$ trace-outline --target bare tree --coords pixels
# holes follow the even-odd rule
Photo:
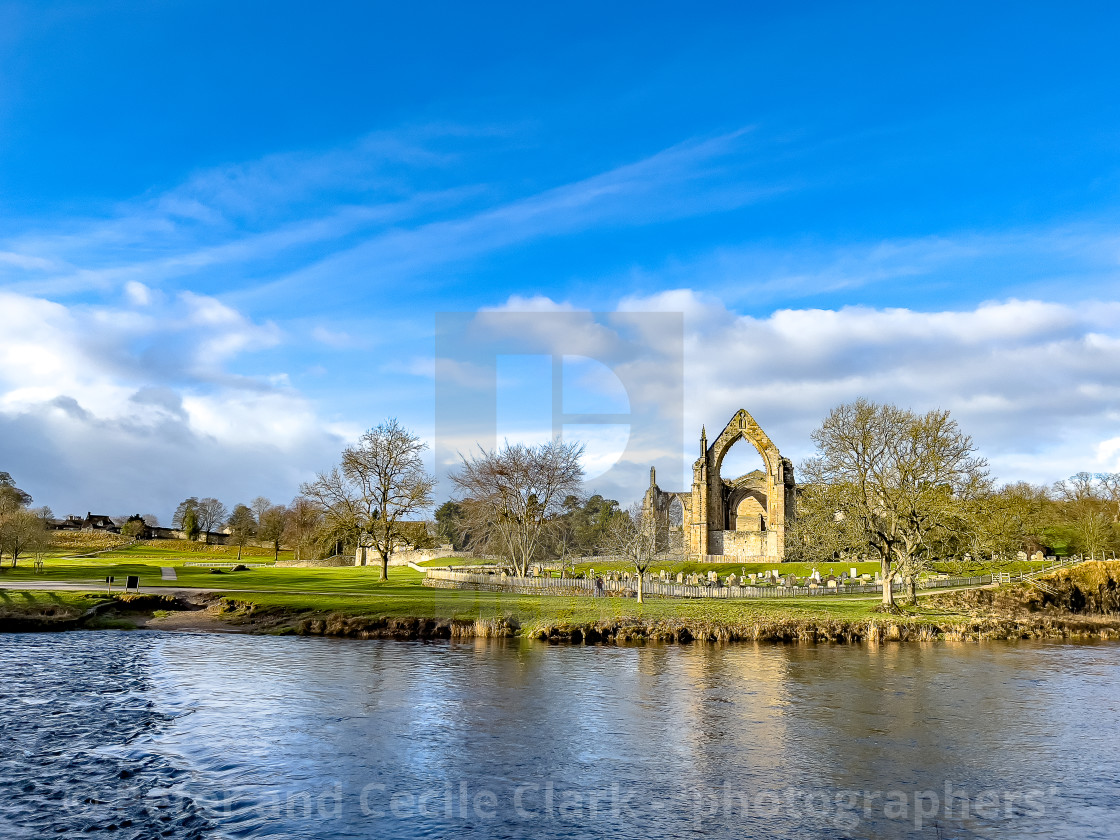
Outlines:
[[[1058,497],[1064,518],[1072,528],[1077,548],[1093,556],[1114,544],[1117,510],[1120,505],[1120,476],[1108,473],[1094,475],[1087,472],[1078,472],[1067,479],[1054,483],[1054,493]]]
[[[227,520],[229,513],[226,507],[218,499],[211,497],[206,497],[199,500],[196,511],[197,522],[205,542],[208,538],[208,534]]]
[[[274,564],[277,560],[281,541],[284,535],[287,513],[287,509],[281,505],[274,505],[270,504],[258,513],[258,539],[271,545],[274,550]]]
[[[44,550],[49,544],[49,532],[47,531],[45,517],[39,512],[29,510],[20,506],[0,514],[0,557],[5,551],[11,556],[13,568],[17,565],[19,557],[27,552]]]
[[[267,497],[259,496],[252,500],[248,506],[252,511],[257,522],[259,523],[263,514],[268,508],[272,507],[272,503]]]
[[[519,574],[524,576],[563,512],[566,497],[579,493],[584,475],[580,460],[585,449],[582,444],[557,440],[537,446],[507,443],[498,451],[481,450],[474,457],[461,456],[461,466],[449,475],[457,490],[464,516],[464,523],[474,546],[495,553],[511,562]]]
[[[199,501],[197,497],[189,497],[178,504],[172,518],[172,527],[186,531],[185,525],[186,525],[185,519],[188,512],[196,512],[198,507]],[[197,522],[197,516],[195,521]]]
[[[255,515],[249,507],[243,504],[237,504],[226,523],[231,536],[238,548],[237,561],[240,563],[244,546],[256,535],[258,527]]]
[[[431,506],[435,478],[425,471],[422,455],[428,446],[406,429],[393,417],[363,434],[357,445],[348,447],[343,451],[341,464],[301,487],[302,492],[321,506],[332,528],[356,538],[361,551],[366,551],[367,543],[378,553],[381,563],[380,580],[387,580],[389,559],[395,549],[406,539],[402,527],[406,518]]]
[[[808,481],[832,485],[837,492],[838,512],[856,523],[870,549],[880,557],[884,609],[895,609],[891,580],[896,571],[910,583],[913,596],[916,576],[931,556],[931,544],[948,518],[957,513],[957,503],[986,491],[988,484],[985,460],[976,456],[972,439],[963,433],[947,411],[934,410],[922,415],[890,405],[881,405],[862,399],[836,407],[812,435],[818,454],[806,463]]]
[[[637,603],[644,603],[643,591],[644,576],[653,560],[666,549],[668,541],[668,520],[644,509],[641,504],[635,503],[620,515],[613,515],[606,536],[606,549],[612,553],[622,556],[633,565],[637,574]]]
[[[314,545],[315,539],[323,519],[323,512],[319,505],[310,499],[297,496],[286,509],[283,533],[283,539],[294,548],[296,563],[306,559],[307,549]]]
[[[1101,496],[1107,502],[1111,519],[1114,524],[1120,523],[1120,472],[1115,473],[1096,473],[1095,477]]]
[[[979,494],[970,503],[968,517],[970,526],[968,534],[961,540],[962,553],[966,552],[973,558],[983,558],[986,566],[990,557],[991,565],[1014,562],[1018,551],[1041,544],[1042,533],[1047,523],[1048,511],[1051,504],[1047,488],[1030,485],[1026,482],[1018,482]]]

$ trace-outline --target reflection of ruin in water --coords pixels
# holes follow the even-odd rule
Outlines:
[[[793,467],[749,414],[741,408],[709,447],[705,429],[701,432],[699,457],[693,466],[694,476],[691,491],[664,491],[657,486],[655,471],[651,468],[650,485],[643,502],[644,510],[652,510],[668,525],[670,550],[683,553],[692,558],[709,557],[714,560],[766,562],[780,562],[783,556],[786,523],[795,517],[795,488]],[[720,471],[725,458],[733,446],[742,440],[753,446],[762,459],[764,468],[725,480]]]

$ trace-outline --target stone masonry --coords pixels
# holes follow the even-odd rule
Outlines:
[[[786,523],[795,517],[795,483],[792,463],[781,455],[778,449],[747,411],[740,409],[714,441],[708,445],[706,430],[701,431],[699,458],[694,462],[692,491],[663,491],[657,486],[655,471],[651,469],[650,486],[643,503],[645,510],[654,510],[659,518],[668,520],[670,547],[683,552],[691,559],[709,558],[713,561],[782,562]],[[739,440],[747,440],[759,453],[766,468],[728,479],[721,478],[720,469],[727,451]]]

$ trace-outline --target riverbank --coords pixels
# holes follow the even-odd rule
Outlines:
[[[824,642],[1049,639],[1120,639],[1120,563],[1087,563],[1049,576],[1041,583],[931,595],[921,598],[917,607],[903,607],[897,615],[877,612],[878,601],[838,597],[736,602],[654,599],[640,606],[631,599],[513,595],[428,589],[408,579],[383,584],[367,593],[175,593],[108,596],[96,593],[4,591],[0,612],[0,631],[130,628],[257,634],[409,639],[525,638],[565,644],[609,644],[643,642]]]

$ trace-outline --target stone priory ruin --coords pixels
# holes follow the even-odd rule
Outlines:
[[[670,547],[686,554],[689,558],[711,562],[781,562],[784,554],[785,527],[795,517],[795,487],[793,467],[746,410],[740,409],[709,447],[705,428],[701,433],[699,458],[694,462],[692,491],[664,491],[657,486],[655,471],[651,468],[650,485],[642,506],[668,524]],[[720,469],[728,452],[739,440],[745,440],[757,450],[765,467],[737,477],[722,478]]]

